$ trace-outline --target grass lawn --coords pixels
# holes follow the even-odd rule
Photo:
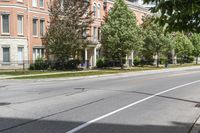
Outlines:
[[[46,75],[32,76],[28,77],[30,76],[26,77],[28,76],[24,77],[17,77],[13,79],[32,79],[47,78],[54,78],[69,77],[87,76],[97,75],[112,74],[122,73],[131,72],[137,71],[150,70],[160,69],[161,68],[149,67],[135,67],[131,69],[126,69],[122,70],[118,69],[106,69],[94,71],[88,71],[80,72],[82,71],[76,72],[72,71],[74,72],[62,73],[58,74]]]
[[[133,72],[137,71],[152,70],[156,70],[165,68],[162,66],[158,68],[153,66],[145,66],[143,67],[133,67],[130,69],[124,69],[122,70],[118,68],[104,69],[95,71],[27,71],[19,71],[21,70],[16,71],[12,71],[2,72],[0,70],[0,77],[1,75],[14,76],[20,76],[27,75],[24,77],[17,77],[13,79],[31,79],[48,78],[53,78],[70,77],[87,76],[97,75],[114,74],[120,73]],[[197,66],[199,65],[191,64],[184,64],[182,65],[169,65],[169,68],[188,67],[189,66]],[[43,75],[27,76],[32,74],[46,74],[48,75]],[[58,72],[58,73],[60,74],[54,74]],[[65,72],[66,73],[63,73],[61,72]]]
[[[0,71],[0,76],[3,75],[13,76],[24,75],[37,74],[47,73],[51,73],[51,71],[31,71],[27,70],[23,71],[24,70],[18,70],[14,71]]]

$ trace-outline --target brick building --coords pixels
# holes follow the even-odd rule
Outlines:
[[[49,17],[48,10],[48,6],[51,0],[0,0],[0,60],[0,69],[15,69],[19,68],[28,67],[28,64],[33,61],[39,57],[44,57],[45,53],[45,50],[41,40],[42,37],[45,33],[46,27],[48,24]],[[99,42],[100,38],[100,28],[102,21],[103,23],[103,18],[108,11],[113,7],[114,0],[90,0],[90,10],[94,11],[94,22],[91,26],[89,33],[91,36],[89,39],[97,43],[97,45],[88,46],[85,50],[85,55],[84,59],[89,61],[90,66],[96,66],[96,59],[98,55],[98,49],[102,46]],[[141,23],[141,17],[148,13],[148,10],[144,7],[143,7],[131,2],[127,2],[128,6],[132,9],[136,16],[139,24]],[[26,66],[23,65],[26,64]]]

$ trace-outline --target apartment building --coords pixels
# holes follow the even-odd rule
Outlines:
[[[93,25],[92,23],[90,32],[91,38],[91,40],[97,43],[97,45],[93,46],[87,46],[89,47],[85,49],[85,60],[89,60],[89,66],[93,67],[96,66],[96,60],[100,53],[101,44],[100,43],[100,29],[101,25],[104,20],[104,16],[109,13],[112,9],[115,0],[91,0],[90,3],[90,10],[94,12],[93,16],[94,20]],[[126,3],[136,16],[138,25],[142,23],[142,17],[148,14],[149,14],[149,10],[141,4],[127,1]],[[129,56],[132,57],[134,56]]]
[[[47,24],[49,18],[48,15],[48,4],[47,6],[48,1],[46,0],[0,0],[0,36],[0,69],[15,69],[29,66],[27,65],[38,57],[40,57],[44,56],[44,46],[42,46],[42,44],[41,37],[44,35],[45,31],[45,27]]]
[[[34,62],[38,57],[45,57],[45,48],[42,44],[42,38],[45,33],[46,27],[48,24],[49,19],[48,6],[51,0],[0,0],[0,69],[16,69],[26,67],[28,67],[30,63]],[[94,18],[94,22],[91,26],[89,33],[91,37],[87,38],[95,42],[98,45],[90,45],[84,50],[85,54],[84,60],[89,60],[89,66],[96,66],[96,60],[99,54],[99,50],[101,46],[100,42],[100,30],[101,24],[105,15],[111,10],[115,0],[90,0],[90,10],[94,12],[93,16]],[[148,13],[147,9],[141,6],[139,6],[131,2],[127,2],[128,6],[131,8],[136,15],[139,25],[143,16]]]

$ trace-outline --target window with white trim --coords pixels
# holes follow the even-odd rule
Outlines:
[[[18,15],[17,18],[17,23],[18,35],[23,35],[23,16],[22,15]]]
[[[93,40],[96,41],[97,39],[97,27],[93,27]]]
[[[24,60],[23,55],[23,50],[24,52],[23,48],[24,49],[23,47],[18,47],[18,62],[19,64],[23,64],[23,58]]]
[[[96,15],[96,11],[97,13],[96,5],[97,7],[96,3],[94,3],[93,8],[93,12],[95,17]]]
[[[3,47],[3,63],[9,63],[10,61],[10,48],[9,47],[5,47],[4,49]]]
[[[38,36],[38,19],[34,18],[33,21],[33,36]]]
[[[44,57],[44,48],[33,48],[33,61],[37,60],[36,59]]]
[[[98,16],[100,19],[101,15],[101,4],[98,4]]]
[[[32,0],[32,5],[33,7],[37,7],[37,0]]]
[[[39,5],[40,3],[40,7],[44,7],[44,0],[40,0],[39,3],[40,1]]]
[[[17,0],[17,2],[23,2],[23,0]]]
[[[40,36],[44,36],[45,32],[45,20],[40,20]]]
[[[10,32],[10,19],[9,21],[10,17],[9,19],[10,15],[8,14],[2,14],[2,33],[5,34],[9,34]]]

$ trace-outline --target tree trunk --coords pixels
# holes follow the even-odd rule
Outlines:
[[[120,61],[121,69],[124,69],[123,65],[123,61],[122,57],[120,57]]]
[[[198,64],[198,57],[200,56],[197,56],[196,59],[196,64]]]
[[[156,63],[158,68],[159,68],[159,64],[160,60],[159,53],[157,53],[157,63]]]

